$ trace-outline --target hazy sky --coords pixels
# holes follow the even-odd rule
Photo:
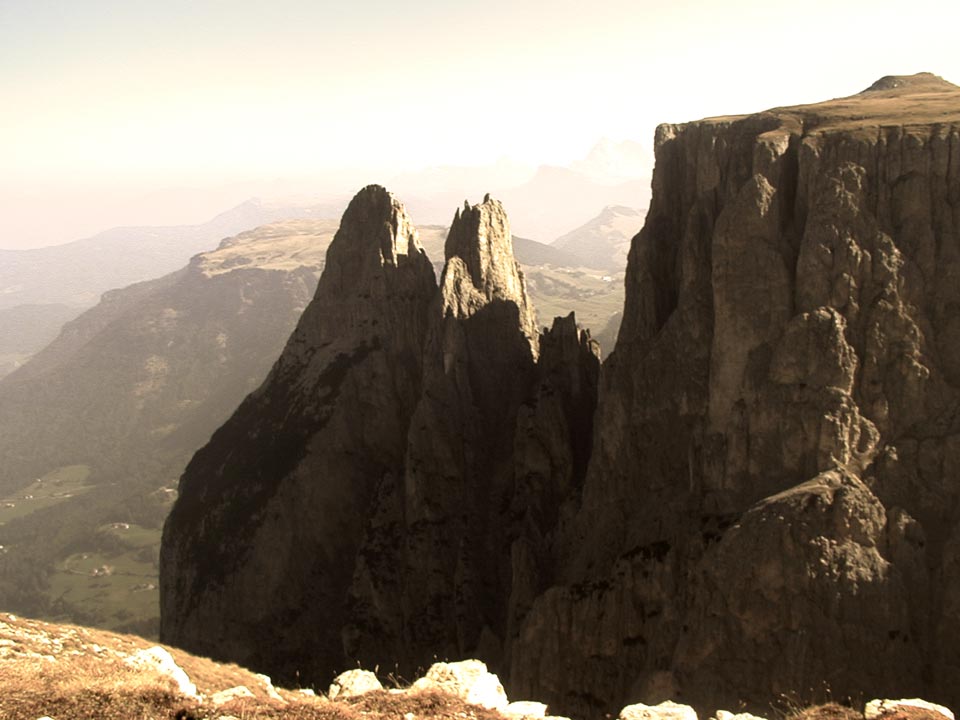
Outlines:
[[[441,164],[489,164],[504,157],[530,164],[565,164],[584,155],[601,136],[650,142],[655,124],[819,100],[858,92],[882,75],[931,71],[960,83],[960,54],[957,50],[960,4],[941,0],[763,1],[521,0],[462,3],[455,0],[356,0],[335,3],[295,0],[0,0],[0,248],[50,242],[30,227],[68,220],[72,206],[130,205],[130,199],[178,188],[215,188],[277,178],[315,178],[322,185],[343,168],[361,168],[379,181],[399,171]],[[78,227],[64,242],[90,233]]]

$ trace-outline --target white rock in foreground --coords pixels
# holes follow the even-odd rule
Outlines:
[[[254,698],[255,694],[246,686],[240,685],[217,692],[210,696],[210,701],[213,705],[218,707],[234,700],[245,698]]]
[[[627,706],[622,709],[619,715],[619,720],[698,720],[698,716],[693,708],[689,706],[675,703],[671,701],[666,701],[654,706],[650,706],[640,703]]]
[[[262,674],[254,674],[264,685],[265,691],[270,698],[276,701],[285,703],[286,702],[273,685],[272,680],[268,675]]]
[[[356,669],[341,673],[335,678],[328,691],[329,699],[354,697],[369,692],[383,689],[382,685],[374,673],[366,670]]]
[[[506,715],[515,718],[546,718],[547,705],[543,703],[528,701],[516,701],[510,703],[503,708],[501,712]]]
[[[719,710],[715,712],[714,720],[767,720],[759,716],[756,716],[749,713],[737,713],[737,714],[724,710]]]
[[[866,704],[864,714],[867,720],[872,720],[886,713],[894,712],[903,707],[917,708],[936,712],[942,714],[950,720],[955,720],[955,715],[949,708],[919,699],[915,699],[885,700],[875,699]]]
[[[423,678],[413,683],[410,689],[417,690],[437,689],[455,695],[468,703],[482,706],[491,709],[503,710],[509,703],[503,687],[496,675],[488,672],[485,664],[477,659],[452,663],[434,663]]]
[[[186,673],[175,661],[170,653],[162,647],[155,646],[148,649],[143,649],[128,657],[125,662],[131,666],[143,668],[150,668],[172,679],[177,685],[179,690],[183,695],[194,698],[198,698],[197,687],[190,679]]]

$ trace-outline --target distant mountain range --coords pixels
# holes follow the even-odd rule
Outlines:
[[[55,338],[63,324],[98,302],[103,292],[159,277],[180,268],[195,254],[213,249],[224,237],[277,220],[306,217],[324,218],[338,215],[341,209],[334,204],[273,204],[251,199],[202,224],[159,227],[117,227],[88,238],[61,245],[25,250],[0,250],[0,377],[22,365],[29,357]]]
[[[156,617],[155,554],[159,529],[184,464],[203,441],[265,377],[313,292],[336,221],[292,220],[247,232],[222,243],[218,250],[199,255],[186,266],[163,277],[105,293],[99,305],[69,322],[54,342],[0,382],[0,543],[5,563],[0,564],[0,606],[118,628],[127,627],[149,632],[149,618]]]
[[[583,265],[615,272],[625,268],[625,245],[641,224],[625,216],[612,223],[592,218],[605,206],[644,208],[648,205],[653,159],[644,146],[632,141],[614,142],[605,139],[597,143],[585,157],[565,167],[541,166],[537,170],[504,160],[488,166],[428,168],[396,177],[391,185],[420,223],[448,227],[451,218],[450,209],[481,192],[490,191],[509,208],[514,233],[540,242],[524,247],[525,240],[517,238],[516,253],[521,262],[534,265],[570,266]],[[204,223],[195,225],[118,227],[66,244],[26,250],[0,250],[0,378],[23,364],[31,355],[55,337],[64,323],[95,304],[103,292],[158,277],[182,267],[192,255],[213,249],[219,240],[250,228],[285,219],[303,218],[338,219],[347,200],[328,194],[317,200],[248,200]],[[544,244],[558,239],[553,246],[568,253],[565,257],[549,256]],[[442,248],[430,257],[442,258]]]
[[[32,355],[44,347],[56,337],[64,323],[76,316],[79,311],[77,307],[60,303],[26,304],[0,310],[0,378],[20,366]]]
[[[301,217],[326,217],[339,215],[341,208],[327,205],[274,205],[251,199],[202,224],[161,227],[117,227],[87,238],[61,245],[25,250],[0,250],[0,309],[26,304],[64,304],[83,308],[95,304],[103,292],[160,276],[180,268],[192,255],[210,250],[223,238],[276,220]]]
[[[400,176],[391,181],[390,186],[419,222],[448,225],[452,216],[450,208],[457,207],[464,199],[488,191],[509,209],[512,229],[518,235],[549,244],[564,233],[589,221],[605,206],[617,205],[646,209],[650,199],[653,156],[643,145],[632,141],[614,142],[604,139],[597,143],[585,157],[566,166],[545,165],[527,170],[506,162],[482,168],[456,167],[431,168]]]

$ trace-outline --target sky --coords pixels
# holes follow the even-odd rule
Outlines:
[[[955,50],[960,4],[934,0],[767,1],[527,0],[355,0],[337,3],[314,0],[0,0],[0,249],[67,242],[119,223],[196,222],[264,187],[297,187],[321,195],[437,165],[489,165],[499,162],[565,165],[583,157],[601,137],[651,143],[655,125],[821,100],[856,93],[883,75],[930,71],[960,84],[960,54]]]

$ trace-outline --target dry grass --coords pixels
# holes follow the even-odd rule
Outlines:
[[[276,222],[241,233],[216,250],[200,255],[197,262],[204,273],[209,276],[219,275],[238,268],[251,268],[285,270],[293,270],[305,266],[318,268],[323,266],[327,249],[339,225],[339,221],[326,219],[297,219]]]
[[[863,713],[857,711],[852,708],[841,705],[837,703],[828,703],[820,705],[814,706],[797,711],[792,713],[788,716],[788,720],[863,720]]]
[[[785,127],[802,127],[804,134],[841,130],[869,132],[877,128],[890,126],[919,128],[960,122],[960,88],[935,76],[921,74],[887,79],[893,82],[851,96],[809,105],[775,108],[768,113],[781,118]],[[706,119],[709,121],[728,122],[747,116],[726,116]]]
[[[786,716],[786,720],[864,720],[864,714],[850,707],[834,703],[821,704],[793,712]],[[903,706],[894,711],[884,713],[879,716],[879,720],[948,720],[939,713],[926,709]]]
[[[119,661],[79,655],[64,657],[54,661],[27,657],[3,662],[0,683],[0,716],[7,720],[34,720],[48,715],[56,720],[62,718],[96,718],[106,720],[133,720],[172,717],[184,705],[183,699],[170,684],[155,676],[135,670]]]
[[[90,718],[101,720],[213,720],[228,716],[245,720],[400,720],[410,712],[419,720],[504,720],[500,713],[469,705],[454,697],[435,691],[396,694],[386,690],[336,702],[296,691],[272,690],[261,677],[235,665],[217,663],[173,648],[166,648],[197,687],[201,700],[181,695],[172,679],[151,668],[130,666],[126,658],[155,645],[139,637],[68,625],[60,625],[0,614],[0,717],[4,720],[36,720],[47,715],[55,720]],[[216,706],[209,700],[214,693],[243,685],[255,695]]]

